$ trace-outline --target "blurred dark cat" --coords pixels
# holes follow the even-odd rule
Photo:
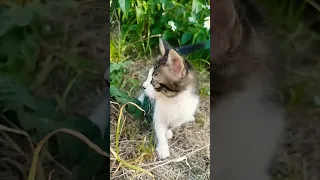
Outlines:
[[[212,82],[211,89],[211,135],[212,139],[211,146],[212,151],[211,154],[212,165],[211,178],[218,180],[267,180],[271,179],[267,172],[270,163],[278,144],[284,129],[285,110],[283,109],[280,95],[281,89],[284,60],[277,58],[277,45],[273,39],[268,23],[258,6],[249,0],[216,0],[212,2],[211,47],[212,54],[211,59],[210,81]]]

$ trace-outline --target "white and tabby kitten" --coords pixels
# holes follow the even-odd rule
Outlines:
[[[158,58],[154,65],[149,71],[147,79],[143,84],[144,94],[155,101],[153,119],[157,143],[156,151],[159,158],[164,159],[170,156],[168,141],[173,136],[172,129],[176,128],[185,123],[194,121],[195,117],[194,116],[199,103],[199,97],[195,81],[195,73],[190,64],[182,57],[165,41],[160,39],[159,45],[161,53],[161,57]],[[143,95],[138,98],[141,101],[145,100]]]

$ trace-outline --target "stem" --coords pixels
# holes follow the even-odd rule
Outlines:
[[[69,93],[72,87],[73,87],[81,73],[82,72],[78,72],[77,74],[68,85],[64,92],[62,96],[62,100],[64,104],[66,104],[66,100]]]

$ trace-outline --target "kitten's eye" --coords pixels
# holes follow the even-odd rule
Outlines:
[[[158,83],[156,80],[152,79],[151,82],[151,84],[155,87]]]

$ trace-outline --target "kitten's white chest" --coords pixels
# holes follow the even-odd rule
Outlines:
[[[154,116],[157,117],[156,120],[160,120],[166,122],[166,124],[174,128],[175,127],[179,126],[185,122],[194,120],[194,115],[196,110],[199,103],[199,97],[194,94],[190,92],[187,91],[182,93],[176,97],[172,98],[162,98],[156,101],[155,106]]]

